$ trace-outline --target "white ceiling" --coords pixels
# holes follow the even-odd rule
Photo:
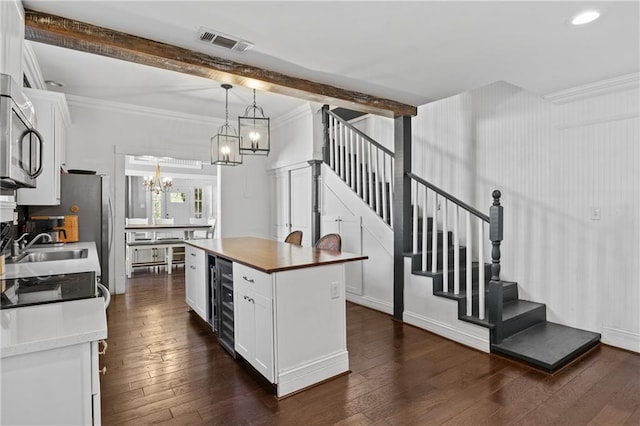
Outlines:
[[[584,1],[486,2],[482,1],[414,2],[383,1],[373,2],[286,2],[90,1],[23,1],[25,7],[74,19],[287,74],[414,105],[453,95],[503,79],[537,93],[542,94],[640,71],[640,2]],[[45,79],[62,81],[66,84],[62,92],[201,115],[222,117],[224,94],[218,83],[204,79],[34,43],[34,49]],[[201,25],[255,43],[253,50],[238,53],[203,44],[197,40],[197,31]],[[296,107],[301,101],[274,94],[258,93],[258,102],[269,116],[276,117]],[[230,92],[231,115],[238,115],[251,100],[250,90],[237,87]],[[570,21],[575,14],[586,9],[598,9],[602,15],[598,21],[582,26],[571,26]]]

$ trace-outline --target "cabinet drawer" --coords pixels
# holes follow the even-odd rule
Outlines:
[[[272,277],[271,275],[243,265],[233,262],[233,272],[234,284],[239,283],[242,285],[246,285],[250,290],[270,299],[272,298]]]

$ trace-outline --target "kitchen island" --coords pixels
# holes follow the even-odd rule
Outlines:
[[[231,306],[233,320],[216,330],[220,338],[227,328],[232,328],[234,350],[274,386],[278,397],[286,396],[349,371],[348,351],[346,345],[345,262],[365,260],[367,256],[323,250],[252,237],[193,240],[187,241],[186,295],[188,304],[205,320],[211,319],[215,328],[215,316],[231,315],[223,308]],[[232,275],[223,273],[233,286],[221,286],[222,294],[216,295],[214,290],[206,291],[209,283],[205,261],[207,254],[212,258],[232,262]],[[207,295],[223,299],[217,312],[215,303],[207,310]]]

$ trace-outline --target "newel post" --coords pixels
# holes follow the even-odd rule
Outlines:
[[[492,259],[491,270],[491,277],[489,285],[489,322],[495,325],[492,334],[492,344],[500,344],[502,340],[502,324],[503,302],[503,288],[500,279],[500,259],[501,255],[500,250],[500,245],[503,238],[503,208],[500,204],[501,191],[495,189],[492,194],[493,198],[493,204],[490,208],[490,239],[492,243],[492,250],[491,255]]]

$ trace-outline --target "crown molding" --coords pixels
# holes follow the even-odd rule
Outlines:
[[[32,88],[42,90],[47,90],[47,88],[42,75],[40,66],[30,41],[25,40],[23,52],[23,70]]]
[[[210,126],[220,126],[224,124],[224,120],[219,118],[214,118],[162,109],[135,105],[118,102],[67,94],[66,96],[69,105],[122,113],[129,113],[153,118],[166,119],[176,119],[187,122]]]
[[[578,100],[632,88],[637,88],[640,84],[640,73],[633,73],[609,79],[599,81],[579,86],[547,94],[543,98],[554,104],[562,104]]]
[[[48,90],[40,90],[32,88],[24,88],[23,90],[29,99],[34,100],[39,100],[51,103],[57,105],[59,113],[66,127],[71,125],[72,121],[65,94]]]

